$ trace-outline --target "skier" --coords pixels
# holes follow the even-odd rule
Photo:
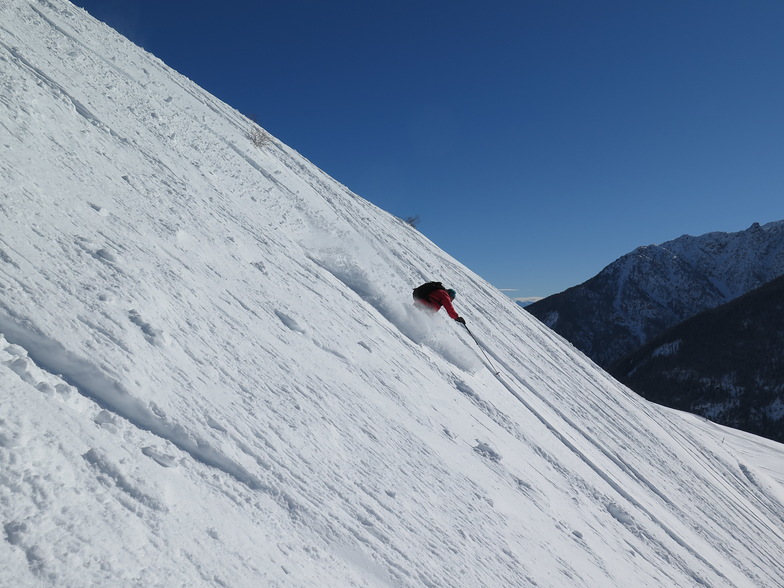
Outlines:
[[[465,319],[459,316],[453,307],[452,302],[456,295],[455,289],[447,289],[439,282],[428,282],[412,290],[415,304],[418,308],[429,310],[433,312],[437,312],[443,307],[451,318],[464,325],[466,324]]]

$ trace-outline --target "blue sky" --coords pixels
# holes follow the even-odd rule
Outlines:
[[[587,280],[618,257],[640,245],[660,243],[685,234],[743,230],[752,224],[784,219],[784,8],[782,0],[569,0],[465,1],[281,0],[277,1],[75,0],[77,4],[244,114],[254,115],[262,126],[367,200],[400,217],[420,216],[420,230],[446,251],[513,297],[547,296]]]

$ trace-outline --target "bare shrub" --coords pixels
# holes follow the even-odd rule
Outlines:
[[[254,123],[248,131],[247,136],[248,138],[255,147],[260,148],[269,143],[270,137],[268,133],[263,129]]]
[[[247,132],[247,137],[255,147],[260,148],[262,147],[271,141],[270,135],[259,125],[255,115],[248,115],[248,117],[252,122],[252,123]]]
[[[418,214],[414,216],[409,216],[402,219],[405,223],[416,229],[419,225],[421,220]]]

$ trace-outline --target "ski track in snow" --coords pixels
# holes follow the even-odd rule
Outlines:
[[[576,350],[409,226],[365,202],[274,138],[258,149],[246,137],[250,121],[71,5],[60,0],[11,0],[0,5],[0,404],[0,585],[225,586],[784,586],[784,475],[782,447],[646,403],[618,384]],[[476,338],[441,314],[431,315],[412,307],[410,288],[431,278],[447,281],[458,290],[457,306]]]

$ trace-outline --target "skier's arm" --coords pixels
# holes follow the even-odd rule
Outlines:
[[[456,320],[460,318],[458,314],[455,310],[451,302],[451,298],[447,292],[443,290],[438,291],[433,293],[430,297],[437,298],[442,305],[445,309],[447,313],[452,319]]]

